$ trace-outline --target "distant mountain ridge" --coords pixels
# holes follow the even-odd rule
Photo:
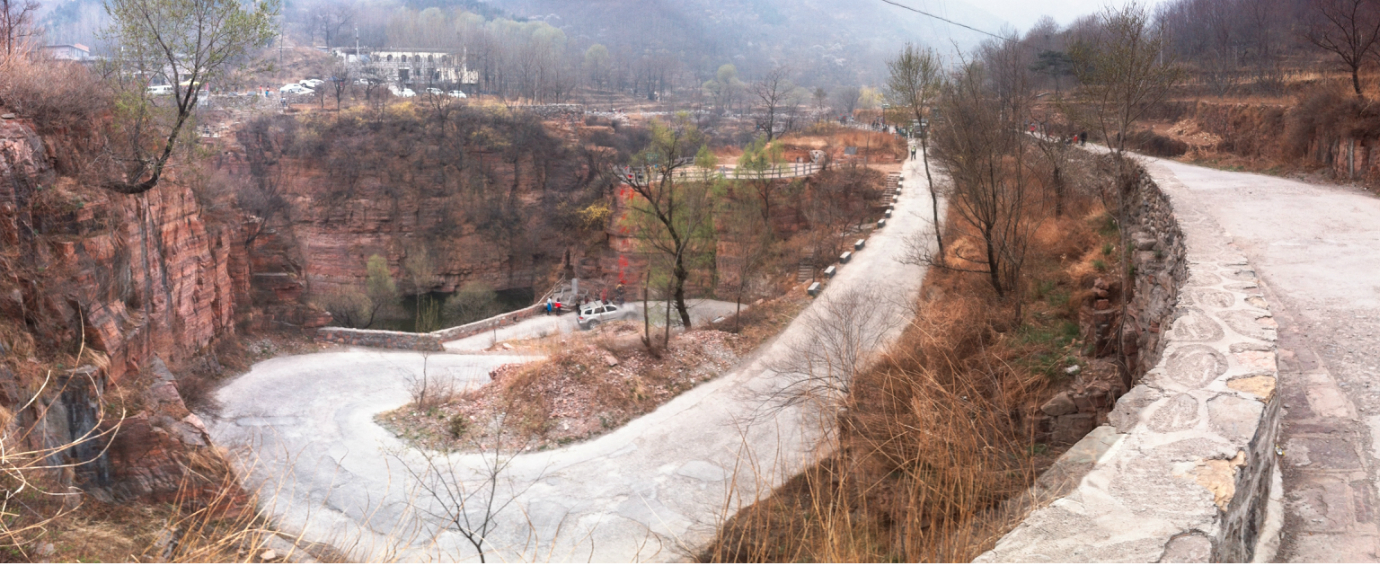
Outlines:
[[[648,49],[665,48],[704,51],[706,55],[749,67],[740,69],[750,74],[757,60],[766,64],[799,67],[831,66],[834,73],[874,75],[884,59],[908,42],[931,46],[947,54],[972,48],[988,36],[874,0],[833,1],[814,0],[484,0],[489,4],[518,17],[543,20],[564,30],[574,41]],[[991,33],[1011,28],[1004,20],[960,0],[898,0],[904,3]]]

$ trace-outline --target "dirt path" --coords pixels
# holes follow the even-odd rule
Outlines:
[[[1149,160],[1148,169],[1162,187],[1189,195],[1187,201],[1176,199],[1176,208],[1206,214],[1222,226],[1256,269],[1279,327],[1280,390],[1285,411],[1281,442],[1285,511],[1283,538],[1276,558],[1283,561],[1377,561],[1380,538],[1377,510],[1377,472],[1380,462],[1380,364],[1380,198],[1354,188],[1314,185],[1275,177],[1218,171],[1170,161]]]
[[[875,289],[874,314],[887,328],[879,344],[893,341],[907,317],[923,277],[924,269],[899,263],[907,235],[926,229],[930,202],[923,176],[907,165],[904,191],[889,226],[875,234],[804,315],[732,372],[681,395],[659,409],[597,439],[556,450],[521,454],[512,459],[491,497],[498,503],[514,500],[495,520],[496,527],[485,539],[488,560],[604,561],[681,560],[712,537],[730,494],[748,500],[799,471],[824,441],[808,410],[766,399],[791,379],[772,369],[794,359],[811,328],[803,321],[827,301],[863,288]],[[287,528],[305,531],[307,540],[330,542],[362,560],[476,560],[477,552],[436,515],[443,506],[416,491],[409,468],[422,468],[421,457],[372,421],[374,415],[408,403],[407,383],[421,370],[421,354],[350,351],[274,359],[261,364],[217,393],[223,409],[210,423],[214,440],[246,456],[246,486],[262,492],[265,507]],[[429,372],[473,383],[483,382],[489,368],[513,358],[439,353],[428,357]],[[490,498],[481,488],[485,457],[457,454],[449,459],[457,469],[455,481],[481,502]],[[472,502],[471,518],[483,517]]]

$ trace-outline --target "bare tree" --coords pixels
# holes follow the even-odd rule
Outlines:
[[[834,96],[837,109],[843,110],[847,115],[851,117],[861,102],[862,98],[862,89],[856,86],[847,86],[835,90]]]
[[[37,0],[0,0],[0,38],[4,40],[6,56],[11,56],[26,38],[36,35],[40,31],[33,24],[33,19],[39,6]]]
[[[1095,38],[1079,42],[1072,51],[1075,74],[1083,84],[1079,91],[1082,101],[1113,151],[1115,168],[1115,183],[1102,194],[1109,209],[1115,210],[1120,235],[1119,256],[1123,289],[1132,287],[1129,267],[1129,234],[1125,228],[1129,221],[1132,196],[1138,187],[1140,171],[1124,155],[1126,141],[1133,124],[1142,118],[1147,110],[1164,99],[1182,79],[1183,72],[1165,52],[1163,32],[1152,26],[1147,12],[1140,4],[1133,2],[1120,9],[1109,8],[1100,15],[1102,30]],[[1128,383],[1131,376],[1119,338],[1116,345],[1123,379]],[[1127,303],[1123,299],[1121,320],[1125,323]],[[1371,49],[1375,39],[1373,31],[1364,52]]]
[[[329,81],[332,87],[332,91],[337,103],[337,112],[341,109],[343,94],[352,87],[352,73],[349,65],[342,61],[333,67]]]
[[[763,113],[757,120],[757,126],[765,132],[767,143],[775,138],[776,125],[781,113],[790,104],[792,91],[796,88],[789,78],[789,71],[784,67],[776,67],[766,73],[761,80],[753,83],[750,87],[751,92],[761,106]]]
[[[767,136],[763,135],[746,147],[739,159],[735,177],[739,179],[739,186],[746,185],[757,201],[755,206],[769,233],[771,229],[771,217],[774,201],[784,184],[774,174],[782,159],[782,149],[779,145],[771,144]],[[745,173],[748,180],[742,180]]]
[[[938,258],[941,262],[945,254],[941,223],[939,216],[938,192],[932,176],[929,160],[929,111],[935,102],[943,83],[940,64],[933,50],[908,44],[898,57],[888,62],[889,76],[887,84],[888,95],[893,106],[907,109],[920,129],[921,156],[932,201],[932,218],[938,250]]]
[[[404,459],[404,466],[415,481],[420,512],[441,522],[445,529],[459,534],[476,550],[480,562],[487,562],[486,544],[499,526],[499,516],[512,505],[525,489],[516,485],[507,472],[516,455],[525,449],[521,446],[510,449],[505,446],[512,440],[505,436],[506,417],[501,416],[492,424],[494,432],[481,443],[472,444],[479,452],[462,460],[454,453],[419,450],[420,464],[410,464]],[[479,464],[474,464],[474,456],[479,457]]]
[[[1093,37],[1080,40],[1070,50],[1074,73],[1082,85],[1079,92],[1080,101],[1088,107],[1108,146],[1119,156],[1124,150],[1126,140],[1134,123],[1140,120],[1148,109],[1161,102],[1182,79],[1183,72],[1165,52],[1163,37],[1152,24],[1149,14],[1140,3],[1131,2],[1120,8],[1107,8],[1100,16],[1101,29]]]
[[[775,405],[811,405],[819,408],[819,415],[826,418],[837,412],[849,396],[854,377],[868,366],[882,350],[886,335],[904,320],[905,307],[888,302],[887,295],[874,286],[862,286],[837,295],[825,295],[801,317],[806,332],[788,345],[791,354],[784,360],[773,364],[772,369],[786,376],[781,386],[770,393]]]
[[[986,274],[991,286],[999,297],[1010,297],[1019,304],[1019,283],[1030,231],[1035,227],[1030,215],[1035,202],[1030,196],[1026,141],[1023,131],[1031,99],[1025,64],[1014,39],[985,46],[983,62],[968,62],[945,87],[942,106],[945,121],[935,128],[937,156],[949,172],[954,184],[950,205],[958,211],[960,220],[980,235],[983,247],[979,254],[956,252],[956,261],[929,261],[934,265],[953,270]]]
[[[387,82],[379,68],[372,66],[366,66],[359,71],[359,75],[366,83],[364,87],[366,103],[381,103],[387,92],[385,87]]]
[[[1053,196],[1054,206],[1054,214],[1057,218],[1063,215],[1067,193],[1067,184],[1066,173],[1070,159],[1069,152],[1074,148],[1062,139],[1045,136],[1041,136],[1036,139],[1036,145],[1039,149],[1050,169],[1050,179],[1049,186]]]
[[[419,410],[426,412],[451,402],[457,390],[455,381],[453,377],[432,375],[429,370],[429,359],[432,353],[428,351],[421,351],[422,360],[421,371],[410,376],[408,389],[412,400],[412,406]]]
[[[334,45],[333,41],[339,36],[342,31],[354,21],[356,12],[354,6],[343,2],[323,2],[309,8],[309,20],[313,36],[319,33],[323,39],[328,49]]]
[[[828,112],[829,96],[826,90],[822,87],[816,87],[812,94],[812,99],[815,112],[819,115],[822,116]]]
[[[294,142],[298,122],[292,118],[280,117],[255,120],[236,132],[237,140],[244,151],[244,156],[249,168],[249,177],[239,179],[235,194],[238,207],[250,216],[244,243],[246,248],[250,248],[268,225],[276,216],[288,213],[290,207],[284,191],[288,180],[295,176],[295,167],[287,160],[282,158],[282,152]]]
[[[735,332],[741,326],[741,305],[745,295],[750,291],[754,279],[772,256],[775,240],[771,228],[769,215],[761,210],[762,200],[754,197],[745,197],[734,193],[734,197],[722,198],[715,214],[720,233],[721,242],[727,242],[731,250],[726,258],[721,252],[717,255],[720,283],[733,290],[735,298]]]
[[[1368,55],[1375,49],[1380,38],[1380,5],[1374,0],[1310,0],[1310,21],[1304,34],[1306,40],[1321,49],[1335,54],[1349,70],[1355,95],[1360,99],[1364,99],[1359,79],[1359,71]]]
[[[145,80],[159,75],[172,86],[175,113],[167,127],[159,127],[148,117],[157,111],[142,83],[135,83],[130,94],[138,103],[132,105],[133,125],[128,131],[129,154],[120,160],[125,164],[123,177],[106,181],[105,187],[118,193],[135,194],[146,192],[157,186],[187,122],[196,108],[202,89],[212,81],[221,79],[236,67],[244,64],[256,48],[266,45],[278,36],[274,21],[280,8],[277,0],[264,0],[251,6],[232,0],[106,0],[105,8],[114,20],[112,34],[120,45],[120,59],[124,72]],[[150,146],[160,146],[151,153],[146,149]]]
[[[252,218],[246,225],[247,229],[244,243],[246,248],[251,247],[275,217],[288,211],[290,206],[284,195],[285,181],[292,176],[292,166],[276,166],[261,175],[242,180],[236,188],[235,196],[238,207]]]

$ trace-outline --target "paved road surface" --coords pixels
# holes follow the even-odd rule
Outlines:
[[[578,330],[575,313],[549,316],[544,315],[536,316],[513,325],[501,328],[495,332],[483,333],[462,339],[443,343],[446,350],[452,352],[472,352],[485,350],[491,347],[497,342],[536,339],[558,334],[568,334]],[[687,306],[690,310],[692,324],[697,326],[722,316],[732,315],[736,308],[736,303],[704,299],[687,300]],[[653,314],[652,324],[657,324],[658,319],[662,319],[664,327],[664,302],[650,301],[649,306]],[[641,319],[641,302],[628,302],[637,319]]]
[[[824,311],[826,303],[866,287],[878,293],[869,312],[887,328],[879,342],[888,342],[898,334],[909,309],[884,302],[914,303],[924,270],[899,263],[905,237],[927,227],[929,197],[922,176],[908,166],[904,191],[890,225],[872,238],[803,316],[734,371],[694,389],[603,437],[557,450],[522,454],[512,459],[493,498],[515,501],[496,517],[497,528],[485,539],[489,560],[621,561],[682,559],[711,538],[729,495],[749,500],[802,469],[823,441],[807,409],[781,406],[767,398],[790,378],[771,369],[797,357],[798,346],[812,330],[803,320]],[[285,528],[303,530],[308,540],[333,542],[359,560],[401,559],[475,560],[477,552],[454,531],[437,531],[442,521],[424,514],[441,506],[417,493],[408,469],[423,468],[419,455],[372,422],[373,415],[407,403],[407,384],[419,371],[423,358],[417,353],[351,351],[273,359],[260,364],[216,393],[223,411],[210,420],[213,440],[247,456],[246,485],[262,494],[267,508]],[[481,383],[490,367],[519,358],[437,353],[427,359],[430,374],[443,373],[463,383]],[[455,482],[475,492],[486,458],[472,453],[449,458],[460,470]]]
[[[1280,325],[1280,390],[1286,412],[1281,442],[1285,498],[1284,536],[1277,558],[1286,561],[1375,561],[1380,558],[1380,506],[1376,505],[1377,471],[1380,461],[1380,353],[1380,199],[1356,188],[1315,185],[1268,176],[1220,171],[1151,158],[1148,168],[1159,183],[1184,186],[1194,201],[1175,203],[1183,222],[1203,213],[1223,227],[1254,266],[1270,300],[1270,307]]]

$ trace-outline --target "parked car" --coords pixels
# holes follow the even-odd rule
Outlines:
[[[449,96],[456,98],[467,98],[467,95],[463,91],[457,90],[453,90],[448,93]]]
[[[294,83],[283,86],[279,89],[280,94],[295,95],[302,95],[314,93],[314,90],[303,86],[300,84]]]
[[[390,91],[396,96],[404,98],[410,98],[416,95],[414,91],[409,88],[404,88],[400,90],[395,87],[390,87]]]
[[[577,317],[577,325],[583,329],[591,329],[604,322],[633,318],[636,313],[634,307],[630,305],[621,305],[600,301],[596,301],[581,307]]]
[[[150,95],[157,96],[173,95],[173,89],[172,85],[158,85],[154,86],[148,86],[147,91]]]
[[[444,94],[442,90],[432,87],[434,88],[426,88],[425,91],[427,94],[435,96],[440,96]]]
[[[301,81],[300,80],[300,84],[308,88],[314,89],[324,83],[324,81],[320,79],[315,79],[309,78]]]

